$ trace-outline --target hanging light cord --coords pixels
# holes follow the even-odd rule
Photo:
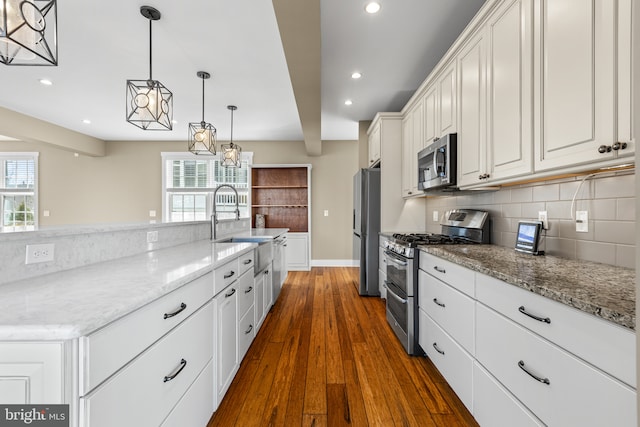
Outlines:
[[[202,122],[201,122],[203,127],[205,122],[204,117],[205,99],[205,78],[203,74],[202,79]]]
[[[152,19],[149,19],[149,35],[150,33],[149,40],[149,62],[150,76],[149,80],[153,82],[152,75]]]
[[[233,148],[233,117],[234,109],[231,109],[231,132],[230,143],[230,147]]]

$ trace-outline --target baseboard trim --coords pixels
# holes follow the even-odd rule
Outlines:
[[[311,267],[355,267],[359,266],[359,260],[353,260],[337,259],[335,260],[311,260]]]

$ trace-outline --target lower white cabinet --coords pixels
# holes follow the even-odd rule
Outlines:
[[[231,383],[238,368],[238,338],[237,329],[238,325],[237,312],[238,287],[232,283],[214,298],[215,316],[215,349],[214,358],[216,361],[216,407],[219,404]]]
[[[60,342],[35,343],[25,342],[2,342],[0,346],[0,403],[5,404],[59,404],[64,403],[64,343]]]
[[[213,316],[213,306],[210,302],[141,354],[133,361],[88,394],[80,399],[80,425],[95,427],[128,427],[156,426],[160,425],[194,381],[211,360],[213,349],[213,330],[211,320]],[[213,401],[209,401],[203,410],[213,412]]]
[[[213,366],[214,362],[212,358],[203,370],[193,384],[164,421],[160,427],[206,426],[211,417],[213,410],[212,406],[214,401],[213,390],[213,378],[214,374]]]
[[[238,364],[240,364],[253,340],[256,334],[254,311],[254,306],[252,305],[242,318],[239,321],[237,333],[238,333]]]
[[[476,359],[546,424],[552,426],[637,426],[636,418],[636,391],[619,382],[551,343],[545,340],[481,304],[476,307],[477,334]]]
[[[310,248],[309,233],[303,232],[298,233],[287,233],[287,246],[285,247],[287,264],[287,271],[308,271],[310,268]]]
[[[271,268],[267,267],[267,268],[257,273],[254,279],[255,294],[254,313],[255,322],[254,323],[256,330],[259,330],[271,306],[272,302],[273,285],[272,280],[273,277]]]

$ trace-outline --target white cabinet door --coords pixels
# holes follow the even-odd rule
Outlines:
[[[437,93],[437,86],[434,85],[428,89],[424,98],[424,137],[425,145],[430,144],[440,136],[438,124]]]
[[[486,47],[485,32],[480,32],[470,38],[457,57],[457,63],[459,75],[458,96],[459,115],[458,122],[458,185],[463,186],[479,183],[484,179],[487,173],[486,147]]]
[[[403,197],[412,197],[423,194],[418,191],[417,166],[417,153],[424,147],[423,134],[423,122],[424,118],[423,101],[420,100],[408,111],[407,116],[403,121],[402,128],[402,193]]]
[[[287,270],[291,271],[294,270],[310,270],[309,237],[308,233],[287,233],[287,245],[285,249],[287,262]]]
[[[368,138],[369,163],[369,165],[372,165],[380,159],[381,141],[381,133],[380,124],[378,123],[373,129]]]
[[[615,151],[600,153],[598,149],[601,145],[610,146],[615,142],[616,90],[616,2],[609,0],[541,0],[539,4],[541,17],[536,40],[536,65],[539,108],[536,108],[536,147],[535,167],[537,171],[614,158]]]
[[[438,79],[437,83],[438,99],[437,97],[436,136],[441,137],[447,134],[455,133],[457,128],[457,110],[456,105],[457,99],[457,83],[456,64],[455,61],[446,68]],[[429,142],[429,138],[425,139]]]
[[[263,271],[263,290],[264,288],[263,295],[263,310],[266,316],[271,306],[276,301],[273,301],[273,276],[272,271],[270,267],[269,267]]]
[[[489,44],[487,70],[488,94],[488,133],[489,181],[529,174],[533,171],[533,131],[532,127],[533,107],[532,79],[533,75],[532,53],[533,49],[533,7],[532,0],[508,0],[491,16],[487,24]]]
[[[213,360],[211,360],[179,402],[162,424],[161,427],[206,426],[216,408],[214,407],[213,384]]]
[[[264,310],[264,284],[263,286],[264,278],[264,274],[258,273],[254,278],[255,300],[254,305],[255,325],[258,330],[261,326],[263,321],[266,314]]]
[[[411,154],[413,150],[413,118],[409,113],[402,121],[401,152],[401,191],[402,197],[409,197],[413,194],[411,188],[411,169],[412,159]]]
[[[216,387],[217,399],[218,405],[224,396],[237,370],[239,361],[237,355],[238,348],[237,337],[237,327],[238,323],[237,316],[237,299],[238,291],[236,286],[233,283],[214,298],[215,304],[215,318],[216,368]]]
[[[60,342],[38,343],[5,342],[0,344],[0,403],[5,404],[64,404],[64,344]]]

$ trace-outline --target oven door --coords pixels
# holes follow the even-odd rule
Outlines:
[[[413,296],[411,285],[412,277],[412,262],[413,260],[386,250],[384,253],[386,262],[386,272],[387,280],[397,287],[402,295],[409,296]]]

